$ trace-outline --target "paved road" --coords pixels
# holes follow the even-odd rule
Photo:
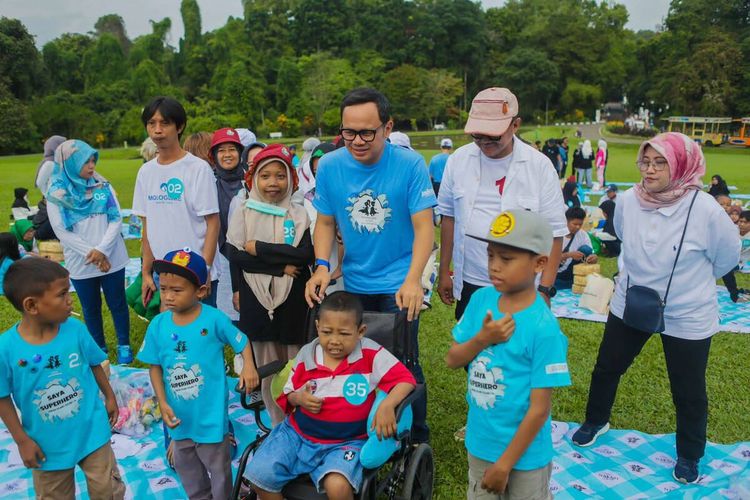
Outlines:
[[[641,144],[644,140],[627,137],[619,137],[613,134],[602,135],[602,130],[605,125],[603,124],[591,124],[589,125],[583,125],[580,127],[583,133],[584,138],[588,138],[594,143],[602,138],[609,143],[626,144],[633,144],[637,145]]]

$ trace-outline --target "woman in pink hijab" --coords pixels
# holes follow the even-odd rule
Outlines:
[[[660,323],[658,309],[646,305],[663,303],[663,323],[651,330],[659,330],[676,413],[676,462],[673,472],[674,480],[684,483],[695,483],[699,477],[699,462],[705,451],[708,406],[705,376],[712,335],[718,331],[718,311],[715,281],[737,265],[739,259],[740,243],[736,227],[718,203],[702,190],[705,161],[700,147],[687,136],[677,133],[666,133],[642,143],[636,162],[642,181],[618,197],[614,218],[615,231],[622,242],[619,276],[591,381],[585,422],[571,438],[578,446],[590,446],[609,429],[609,419],[620,379],[654,332],[643,325]],[[646,404],[648,397],[647,380],[635,404]],[[643,286],[659,296],[644,296]],[[632,310],[647,311],[652,314],[633,315]]]

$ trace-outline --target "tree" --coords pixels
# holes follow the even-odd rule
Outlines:
[[[63,35],[45,44],[42,50],[42,54],[45,68],[50,81],[51,91],[65,90],[75,93],[83,92],[84,88],[83,58],[86,51],[94,42],[89,36],[78,34],[63,34]]]
[[[382,86],[382,90],[391,103],[393,118],[399,122],[412,122],[426,117],[422,108],[423,97],[428,84],[428,70],[411,65],[403,64],[385,74]]]
[[[106,33],[115,37],[118,41],[124,54],[127,54],[131,46],[131,42],[127,36],[124,21],[120,15],[114,14],[109,14],[99,18],[94,25],[96,37],[100,37]]]
[[[39,54],[35,46],[33,36],[29,34],[26,28],[19,20],[2,17],[0,21],[0,84],[4,84],[13,96],[22,100],[29,99],[35,93],[43,89],[44,82],[42,78],[41,65]]]
[[[576,110],[582,110],[589,119],[593,118],[594,111],[599,107],[602,102],[602,89],[597,85],[591,85],[582,83],[575,80],[569,80],[562,94],[560,100],[560,106],[563,112],[567,112],[572,113]]]
[[[446,117],[448,113],[448,109],[455,106],[464,89],[462,80],[457,77],[449,71],[442,69],[431,69],[426,75],[426,84],[421,101],[421,106],[424,116],[430,120],[431,129],[435,125],[440,117]]]
[[[515,93],[519,101],[520,114],[525,117],[531,117],[535,111],[544,110],[551,99],[560,88],[560,72],[557,64],[548,58],[544,52],[535,49],[519,48],[512,52],[495,74],[497,85],[509,88]]]
[[[37,148],[39,143],[39,137],[34,127],[26,106],[18,99],[0,82],[0,114],[3,118],[0,122],[0,154],[11,154],[31,151]]]
[[[200,43],[202,35],[201,18],[200,9],[196,0],[182,0],[180,10],[184,28],[184,39],[185,45],[182,47],[190,47]]]
[[[305,108],[312,115],[314,124],[318,132],[318,136],[322,135],[323,118],[326,111],[336,107],[348,90],[357,86],[357,78],[348,60],[331,57],[328,53],[319,53],[311,56],[303,57],[300,62],[303,76],[301,93]]]
[[[83,59],[83,67],[85,88],[88,89],[102,83],[111,83],[126,77],[126,63],[124,54],[118,40],[112,35],[108,33],[104,33],[85,51]]]

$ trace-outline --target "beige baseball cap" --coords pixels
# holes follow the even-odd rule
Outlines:
[[[468,119],[464,131],[468,134],[480,134],[490,136],[500,136],[507,130],[513,118],[517,116],[519,111],[517,98],[509,89],[493,87],[479,92],[473,99]]]
[[[547,221],[537,213],[525,210],[516,209],[503,212],[493,220],[486,237],[468,235],[475,239],[490,243],[496,243],[530,251],[539,255],[549,255],[551,251],[553,242],[553,235],[551,227]]]

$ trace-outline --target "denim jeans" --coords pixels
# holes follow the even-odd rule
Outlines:
[[[418,384],[425,384],[425,389],[424,396],[417,399],[412,406],[413,415],[412,438],[414,442],[429,442],[429,428],[426,421],[427,405],[427,389],[423,372],[419,360],[418,332],[419,324],[419,317],[410,323],[409,328],[409,333],[414,350],[413,364],[410,369]],[[395,294],[356,294],[362,303],[364,310],[368,311],[383,312],[397,312],[399,311],[395,298]]]
[[[592,168],[584,169],[578,168],[576,169],[577,179],[578,183],[590,188],[592,185]]]
[[[129,345],[129,330],[130,324],[125,292],[125,270],[121,269],[120,271],[92,278],[82,279],[71,279],[82,306],[83,314],[86,325],[94,340],[101,348],[106,350],[106,345],[103,326],[101,292],[103,292],[108,306],[112,314],[118,345]]]

